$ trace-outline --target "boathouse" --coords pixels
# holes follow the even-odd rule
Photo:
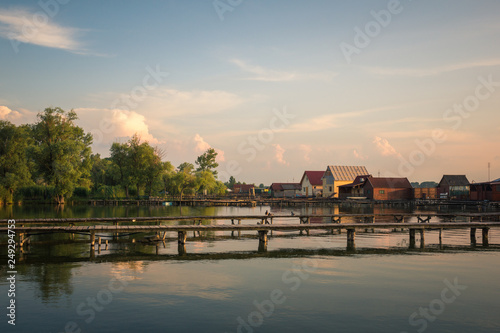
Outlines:
[[[271,190],[271,196],[275,198],[293,198],[297,196],[301,191],[301,187],[300,183],[273,183],[270,188]]]
[[[399,178],[377,177],[368,177],[363,186],[363,195],[369,199],[378,200],[409,200],[413,199],[413,188],[407,178]]]
[[[470,183],[465,175],[444,175],[439,183],[438,188],[438,193],[440,198],[454,200],[469,200],[470,196]]]
[[[357,176],[353,182],[354,183],[338,186],[339,192],[339,198],[341,199],[354,198],[366,198],[363,192],[363,188],[364,184],[368,178],[372,177],[372,175],[360,175],[362,176]]]
[[[470,184],[470,200],[482,201],[486,200],[491,201],[500,201],[500,178],[490,182],[476,183]]]
[[[315,197],[322,195],[323,185],[322,178],[325,171],[305,171],[300,182],[301,188],[301,195],[308,197],[311,196]]]
[[[369,173],[365,166],[336,166],[332,165],[328,166],[322,178],[323,188],[323,197],[339,198],[339,192],[338,187],[344,185],[351,184],[355,180],[357,176],[368,175]]]

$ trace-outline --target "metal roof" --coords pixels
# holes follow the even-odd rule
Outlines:
[[[443,176],[439,184],[439,186],[443,185],[454,186],[465,186],[470,185],[470,183],[465,175],[443,175]]]

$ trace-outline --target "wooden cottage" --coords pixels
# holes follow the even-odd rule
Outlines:
[[[300,182],[301,188],[301,195],[308,197],[311,196],[315,197],[322,195],[323,185],[322,178],[325,171],[305,171]]]
[[[338,186],[339,192],[339,198],[341,199],[354,198],[366,198],[364,194],[363,187],[365,183],[368,178],[373,177],[370,175],[360,175],[362,176],[357,176],[353,182],[354,183]]]
[[[323,188],[323,197],[339,198],[339,191],[338,187],[344,185],[351,184],[355,180],[357,176],[367,175],[369,174],[365,166],[335,166],[331,165],[333,166],[328,166],[322,178]]]
[[[470,194],[470,183],[465,175],[444,175],[439,183],[438,188],[439,197],[444,199],[459,200],[469,200]]]
[[[301,187],[300,183],[273,183],[270,188],[271,190],[271,196],[277,198],[293,198],[297,196],[301,191]]]
[[[482,201],[486,200],[491,201],[500,201],[500,178],[490,182],[476,183],[470,184],[470,200]]]
[[[363,195],[369,199],[378,200],[409,200],[413,199],[413,188],[407,178],[398,178],[376,177],[368,177],[363,186]]]

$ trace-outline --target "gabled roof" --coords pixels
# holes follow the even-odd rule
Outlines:
[[[443,185],[454,186],[465,186],[470,185],[470,183],[465,175],[444,175],[441,180],[439,184],[439,186]]]
[[[369,174],[365,166],[334,166],[332,165],[327,167],[327,171],[330,171],[334,179],[338,181],[351,181],[355,179],[359,175],[367,175]]]
[[[405,188],[412,189],[412,185],[411,184],[407,178],[399,178],[379,177],[371,177],[366,181],[371,184],[373,188]]]
[[[306,175],[311,185],[319,186],[322,186],[322,179],[324,172],[325,171],[305,171],[300,182],[302,184]]]
[[[294,190],[301,190],[301,185],[298,183],[275,183],[271,184],[271,190],[274,191]]]
[[[373,177],[370,175],[361,175],[357,176],[353,182],[354,183],[339,186],[340,189],[340,187],[345,188],[351,188],[364,184],[367,180],[368,178]]]
[[[243,192],[247,192],[251,189],[256,187],[252,184],[235,184],[233,187],[233,191],[242,193]]]

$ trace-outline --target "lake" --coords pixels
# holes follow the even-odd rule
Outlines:
[[[477,246],[470,246],[469,230],[444,230],[441,245],[438,231],[426,231],[425,248],[408,249],[408,231],[381,230],[356,233],[356,249],[346,250],[346,235],[315,231],[308,235],[297,232],[273,232],[266,251],[259,251],[256,233],[244,232],[239,237],[228,232],[211,232],[189,235],[185,255],[180,255],[174,233],[164,243],[150,244],[142,242],[146,234],[128,234],[91,255],[86,235],[35,235],[28,252],[16,254],[16,326],[8,325],[7,311],[9,287],[6,250],[2,251],[0,298],[3,310],[1,332],[338,332],[500,332],[500,291],[498,279],[500,275],[500,231],[492,229],[489,236],[490,246],[482,247],[479,232]],[[50,206],[10,206],[0,208],[0,218],[145,216],[260,215],[271,208],[267,206],[250,208],[237,207],[107,207],[67,206],[61,209]],[[295,208],[294,213],[393,213],[412,212],[414,208],[359,207]],[[272,213],[289,214],[292,210],[272,208]],[[203,221],[204,224],[229,222],[225,221]],[[7,236],[2,234],[0,241],[6,245]]]

